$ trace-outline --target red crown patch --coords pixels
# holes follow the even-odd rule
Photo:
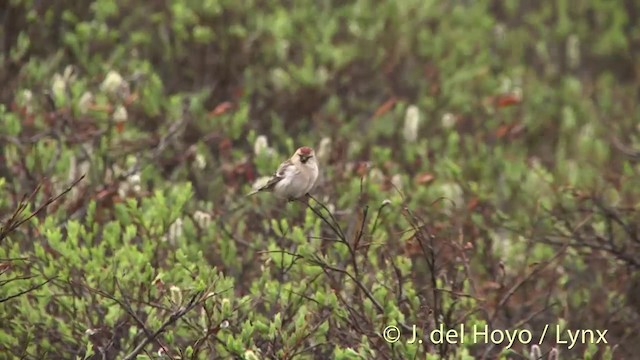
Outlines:
[[[305,155],[310,155],[312,151],[313,150],[309,147],[305,147],[307,146],[299,148],[299,150],[300,154]]]

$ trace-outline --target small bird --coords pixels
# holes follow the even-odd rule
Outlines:
[[[314,150],[309,147],[305,146],[297,149],[291,158],[281,163],[277,170],[271,177],[265,185],[247,195],[248,196],[264,191],[270,192],[274,193],[277,197],[286,199],[290,202],[302,197],[306,195],[314,186],[319,174],[319,169]]]

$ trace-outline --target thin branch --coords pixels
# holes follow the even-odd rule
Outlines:
[[[180,308],[176,311],[171,314],[168,320],[163,323],[155,332],[148,336],[137,346],[128,354],[122,360],[132,360],[136,358],[138,354],[140,354],[148,344],[152,342],[170,326],[172,325],[185,315],[196,307],[203,300],[202,297],[203,292],[202,291],[193,295],[187,305]]]
[[[85,175],[83,175],[76,180],[65,190],[56,196],[50,198],[43,204],[30,214],[30,215],[23,219],[18,221],[17,219],[20,213],[26,208],[27,204],[26,199],[30,201],[35,197],[35,195],[40,188],[41,184],[37,186],[35,190],[27,197],[23,198],[23,199],[12,216],[2,228],[0,231],[0,241],[1,241],[23,224],[38,215],[50,205],[69,193],[80,181],[84,179]]]
[[[0,298],[0,303],[2,303],[18,297],[28,293],[36,290],[42,287],[47,284],[53,280],[58,277],[53,277],[39,284],[30,287],[13,295],[11,295],[5,298],[1,299]]]

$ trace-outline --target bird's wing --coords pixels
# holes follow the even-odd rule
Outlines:
[[[287,160],[280,164],[277,170],[272,176],[270,180],[259,190],[261,191],[270,190],[280,181],[287,176],[287,173],[292,171],[296,169],[291,160]]]

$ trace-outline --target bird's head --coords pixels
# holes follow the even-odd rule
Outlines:
[[[310,160],[315,161],[315,153],[313,149],[309,147],[305,146],[297,149],[294,155],[292,160],[297,162],[298,161],[303,164],[307,164]]]

